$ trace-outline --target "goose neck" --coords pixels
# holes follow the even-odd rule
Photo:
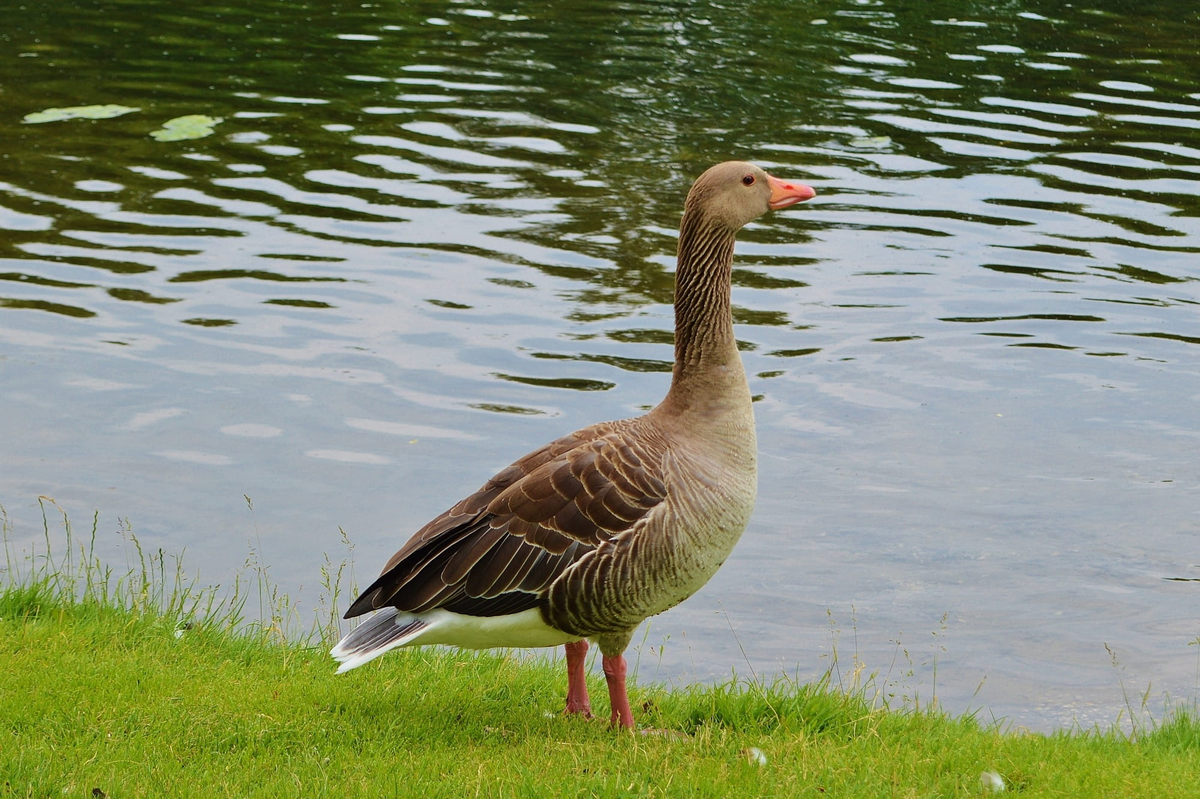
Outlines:
[[[734,335],[731,311],[731,275],[735,233],[724,226],[708,223],[700,214],[685,214],[680,233],[675,290],[675,363],[669,399],[684,407],[694,406],[700,400],[735,399],[740,402],[744,393],[748,402],[748,390]]]

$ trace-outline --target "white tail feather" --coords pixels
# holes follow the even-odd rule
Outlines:
[[[394,608],[385,608],[361,624],[342,639],[331,651],[331,655],[341,664],[336,673],[343,673],[362,665],[395,648],[403,646],[422,633],[429,626],[418,617],[410,614],[401,614]]]

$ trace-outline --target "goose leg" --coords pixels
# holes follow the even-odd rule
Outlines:
[[[565,714],[571,714],[580,713],[585,718],[592,718],[592,714],[586,682],[586,654],[589,647],[587,640],[574,641],[564,645],[566,656],[568,679],[568,687]]]
[[[627,672],[625,659],[621,653],[614,656],[603,655],[602,664],[608,687],[611,710],[611,716],[610,721],[613,726],[619,725],[623,728],[633,730],[634,724],[627,694],[626,679]]]

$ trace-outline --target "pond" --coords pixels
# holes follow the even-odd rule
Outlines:
[[[0,35],[0,495],[19,549],[41,540],[40,495],[53,497],[83,531],[97,512],[100,553],[121,563],[124,519],[145,547],[180,555],[202,584],[227,583],[254,558],[308,614],[318,601],[321,564],[351,558],[361,585],[416,528],[533,446],[593,421],[637,414],[657,403],[670,378],[675,231],[689,182],[712,162],[741,157],[816,187],[818,198],[755,223],[739,237],[733,294],[736,329],[756,401],[761,473],[757,511],[735,554],[706,588],[635,637],[639,679],[681,684],[744,676],[873,681],[895,703],[931,703],[1037,729],[1112,722],[1129,713],[1200,695],[1200,257],[1200,19],[1194,3],[923,2],[828,0],[802,4],[672,2],[259,2],[190,7],[161,1],[23,3]]]

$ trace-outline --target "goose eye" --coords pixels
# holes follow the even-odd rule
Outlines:
[[[755,182],[755,176],[751,174],[748,174],[743,177],[741,182],[746,186],[752,186]]]

